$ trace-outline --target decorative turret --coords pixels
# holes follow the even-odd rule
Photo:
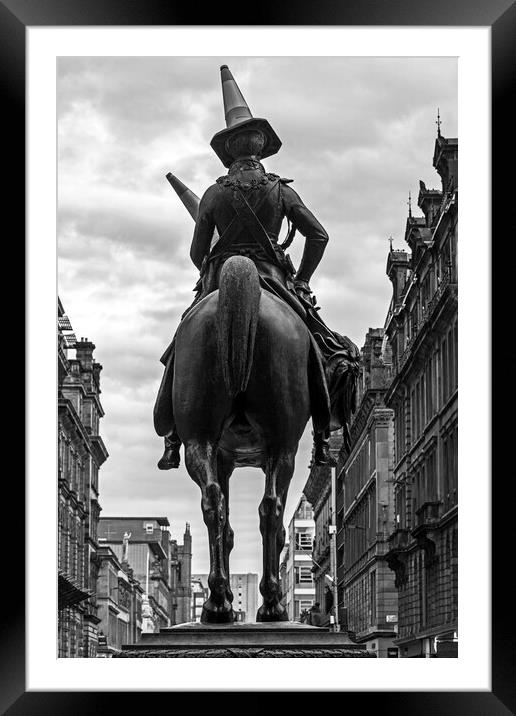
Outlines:
[[[440,130],[441,122],[439,112],[437,121],[438,131],[434,149],[433,164],[434,167],[441,177],[443,193],[455,190],[458,185],[458,138],[447,138],[443,137]]]
[[[434,189],[428,189],[423,181],[421,179],[419,183],[420,189],[418,197],[418,205],[425,215],[426,227],[432,227],[435,218],[438,214],[442,199],[442,192]]]
[[[386,272],[393,285],[393,304],[394,308],[398,307],[401,302],[404,290],[410,270],[410,256],[407,252],[400,250],[396,250],[390,249],[388,256]]]
[[[378,389],[386,387],[389,374],[384,363],[383,357],[384,349],[384,328],[369,328],[361,354],[362,391],[369,389]]]
[[[191,547],[192,541],[190,529],[190,524],[187,522],[185,525],[185,531],[183,536],[183,540],[184,550],[186,553],[191,554]]]

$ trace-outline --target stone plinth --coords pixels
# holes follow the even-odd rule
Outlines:
[[[376,657],[373,653],[366,650],[365,645],[353,643],[345,632],[330,632],[328,628],[320,628],[293,622],[261,623],[237,623],[229,625],[206,625],[193,622],[163,629],[158,633],[144,633],[137,644],[123,646],[118,658],[285,658],[295,657],[308,658],[321,657],[339,658]]]

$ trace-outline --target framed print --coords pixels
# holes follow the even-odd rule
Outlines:
[[[510,613],[507,592],[497,587],[508,508],[502,466],[490,477],[491,455],[504,459],[507,425],[491,431],[490,336],[490,222],[505,218],[509,188],[497,178],[512,135],[504,106],[513,60],[514,8],[507,2],[445,6],[357,4],[348,9],[267,8],[258,26],[240,15],[209,8],[201,26],[189,12],[157,3],[54,3],[1,1],[4,88],[9,106],[12,186],[25,182],[27,341],[27,455],[26,506],[26,611],[15,601],[7,623],[2,671],[2,706],[10,713],[93,711],[105,692],[186,691],[342,691],[359,701],[374,698],[401,712],[504,714],[514,706],[505,615]],[[197,237],[208,185],[234,192],[232,210],[256,241],[236,252],[248,266],[280,238],[291,252],[291,289],[324,324],[333,340],[346,340],[347,369],[356,350],[356,405],[323,438],[305,429],[279,513],[287,537],[267,548],[267,494],[261,481],[233,481],[229,500],[235,533],[228,621],[263,622],[272,617],[270,583],[283,585],[274,614],[334,640],[345,630],[348,645],[337,653],[311,651],[308,680],[300,680],[294,636],[276,665],[263,645],[241,650],[240,642],[221,642],[205,624],[223,622],[222,607],[210,613],[219,578],[227,572],[228,552],[217,551],[231,528],[210,527],[212,493],[196,475],[180,418],[180,466],[174,469],[170,426],[160,429],[153,403],[172,351],[176,377],[181,371],[181,339],[164,352],[192,302],[210,301],[206,264],[189,244],[194,225]],[[249,185],[228,186],[233,166],[242,158],[267,181],[295,203],[285,213],[294,227],[287,237],[275,235],[251,198]],[[206,648],[204,661],[191,662],[192,650],[158,652],[161,631],[192,623],[186,645],[199,617],[214,649]],[[307,248],[316,234],[330,236],[324,259]],[[229,445],[245,478],[254,458]],[[229,230],[218,216],[207,258]],[[201,405],[208,362],[191,385],[200,392],[190,403]],[[261,148],[235,149],[244,126]],[[457,136],[461,145],[458,229],[446,229],[457,218]],[[259,274],[262,292],[276,286],[275,301],[287,300],[270,276]],[[206,350],[195,349],[185,363],[185,382]],[[368,448],[368,478],[357,473],[363,444]],[[505,394],[500,371],[493,372],[493,397]],[[252,433],[255,419],[246,417],[233,435]],[[318,656],[351,656],[352,651],[375,658],[342,661]],[[384,661],[391,656],[436,658],[432,661]],[[257,656],[250,670],[242,657],[228,662],[216,657]],[[56,371],[55,308],[60,312]],[[294,557],[309,545],[310,562]],[[505,343],[494,355],[510,361]],[[457,264],[461,278],[457,327]],[[149,644],[145,655],[129,646]],[[408,439],[407,460],[399,446]]]

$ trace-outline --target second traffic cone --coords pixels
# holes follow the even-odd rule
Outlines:
[[[191,216],[196,221],[197,219],[200,200],[198,196],[193,193],[190,189],[171,173],[170,172],[165,176],[174,189]]]

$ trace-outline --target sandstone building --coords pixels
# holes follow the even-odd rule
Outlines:
[[[100,512],[99,495],[99,469],[109,455],[99,433],[99,423],[104,414],[100,400],[100,373],[103,367],[93,359],[94,344],[87,339],[77,340],[62,304],[58,298],[57,356],[58,360],[58,597],[58,657],[95,657],[97,652],[97,636],[99,619],[97,615],[96,586],[99,566],[97,532]]]
[[[394,578],[386,560],[386,554],[389,548],[388,538],[393,521],[393,420],[392,411],[385,406],[384,397],[390,378],[391,362],[390,351],[385,342],[383,329],[369,329],[361,353],[357,406],[350,428],[351,447],[349,453],[343,447],[338,458],[336,483],[338,591],[341,622],[356,640],[381,657],[397,656],[397,649],[393,645],[397,627],[397,596]]]
[[[422,181],[417,202],[424,216],[414,217],[410,209],[404,235],[411,252],[391,250],[387,262],[387,274],[393,285],[393,295],[385,326],[386,334],[392,349],[393,378],[384,398],[385,404],[394,414],[394,478],[395,524],[390,537],[387,558],[395,576],[399,599],[399,627],[396,642],[403,657],[426,657],[457,654],[457,422],[458,396],[457,255],[457,224],[458,192],[457,177],[458,143],[456,138],[444,138],[439,131],[435,144],[433,164],[441,179],[440,189],[428,189]]]

